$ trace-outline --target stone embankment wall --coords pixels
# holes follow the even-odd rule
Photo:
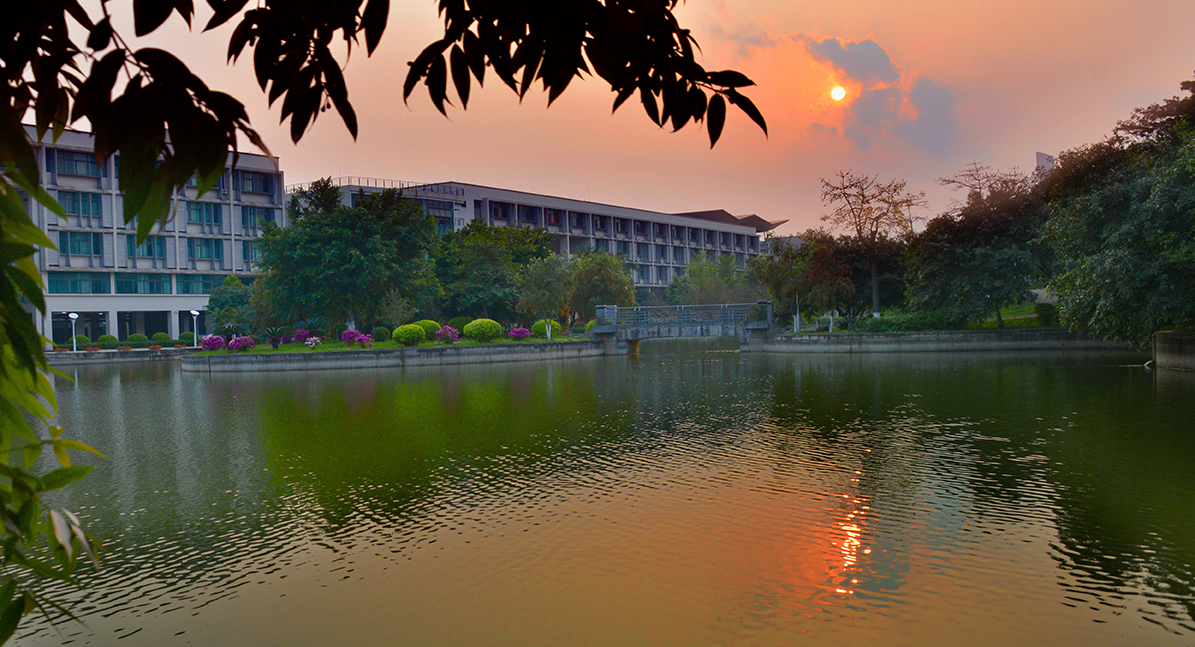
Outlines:
[[[1126,343],[1092,339],[1081,333],[1052,328],[1031,329],[947,331],[892,333],[801,334],[780,336],[770,340],[750,340],[742,346],[742,352],[803,353],[871,353],[894,352],[961,352],[1029,350],[1127,350],[1132,348]]]
[[[486,345],[462,345],[376,350],[356,350],[313,352],[205,355],[183,358],[182,371],[205,372],[252,372],[426,366],[569,359],[604,355],[602,342],[581,342],[529,343]]]
[[[1195,333],[1184,332],[1163,331],[1154,334],[1154,357],[1155,363],[1158,367],[1192,371],[1195,371]]]
[[[66,366],[101,363],[124,362],[165,361],[176,360],[190,353],[198,351],[202,349],[189,347],[181,349],[172,348],[150,349],[79,351],[46,351],[47,363],[52,366]]]

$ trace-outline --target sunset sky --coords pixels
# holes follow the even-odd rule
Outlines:
[[[544,93],[533,89],[522,104],[490,75],[485,90],[473,93],[468,111],[451,108],[447,119],[437,113],[421,88],[405,106],[400,95],[409,60],[442,33],[434,1],[396,0],[382,45],[371,59],[357,49],[345,72],[361,128],[355,143],[334,113],[325,113],[296,147],[256,86],[248,57],[233,69],[223,63],[228,31],[188,35],[176,15],[162,32],[137,42],[177,50],[209,85],[242,98],[291,184],[328,176],[353,175],[428,182],[452,180],[670,212],[723,208],[737,215],[756,214],[770,220],[789,219],[780,232],[792,233],[823,224],[818,180],[840,169],[908,180],[910,189],[929,194],[929,217],[946,208],[949,195],[933,181],[973,161],[1031,171],[1036,150],[1051,154],[1102,138],[1133,109],[1177,95],[1179,83],[1195,76],[1195,1],[1165,0],[1140,3],[1079,1],[905,2],[805,2],[690,0],[677,13],[701,44],[706,69],[739,69],[758,83],[747,92],[767,117],[769,137],[732,109],[722,140],[710,151],[706,133],[691,127],[677,133],[655,127],[633,100],[611,117],[612,93],[596,79],[575,84],[548,110]],[[830,98],[836,85],[848,91],[842,102]]]

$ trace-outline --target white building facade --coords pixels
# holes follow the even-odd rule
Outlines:
[[[663,288],[676,276],[683,275],[685,266],[699,253],[712,257],[730,255],[741,265],[762,252],[761,235],[787,221],[769,222],[755,215],[736,217],[722,210],[671,214],[457,182],[428,184],[365,178],[337,178],[332,181],[340,188],[342,204],[355,204],[357,196],[393,188],[401,189],[404,195],[417,201],[436,219],[441,232],[459,230],[474,220],[501,227],[538,227],[551,234],[554,252],[568,256],[590,246],[626,257],[632,265],[632,272],[636,287]],[[287,188],[288,195],[309,185],[295,185]]]
[[[66,210],[65,220],[25,195],[25,206],[36,224],[58,245],[58,249],[39,252],[36,259],[46,285],[46,313],[38,318],[39,333],[61,344],[72,335],[68,313],[77,313],[76,332],[94,340],[102,334],[112,334],[123,340],[131,334],[168,333],[172,339],[193,328],[192,310],[203,311],[211,291],[230,274],[252,281],[257,253],[257,240],[266,221],[286,226],[283,175],[275,158],[241,152],[234,169],[231,158],[217,186],[201,196],[192,181],[172,198],[170,221],[158,225],[147,240],[138,246],[135,223],[124,224],[123,199],[119,183],[119,154],[99,164],[94,157],[94,137],[88,133],[66,130],[54,144],[48,137],[37,145],[36,154],[42,173],[41,184]],[[206,331],[201,319],[198,332]]]

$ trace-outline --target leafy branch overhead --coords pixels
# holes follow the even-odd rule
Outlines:
[[[723,130],[727,102],[739,108],[767,134],[764,116],[739,89],[755,83],[737,71],[707,71],[693,57],[698,46],[688,30],[681,27],[672,12],[677,0],[542,0],[523,2],[496,2],[492,0],[440,0],[439,7],[446,24],[444,38],[426,47],[411,65],[404,84],[404,100],[423,82],[436,109],[446,115],[449,75],[463,107],[467,107],[473,78],[481,87],[487,67],[522,99],[537,80],[541,83],[550,104],[563,93],[575,77],[595,73],[615,91],[614,110],[637,95],[652,122],[662,127],[671,122],[674,132],[691,122],[705,121],[712,148]]]

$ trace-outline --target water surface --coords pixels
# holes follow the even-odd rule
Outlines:
[[[74,435],[109,454],[92,476],[61,497],[109,547],[103,570],[83,569],[84,591],[56,590],[88,623],[59,625],[71,645],[610,645],[973,644],[1179,645],[1195,643],[1195,525],[1189,493],[1195,491],[1194,376],[1142,368],[1142,357],[1099,354],[742,355],[724,348],[644,344],[644,356],[551,363],[249,375],[183,374],[171,363],[72,368],[76,383],[58,382],[62,421]],[[60,645],[55,631],[35,622],[22,631],[18,645]]]

